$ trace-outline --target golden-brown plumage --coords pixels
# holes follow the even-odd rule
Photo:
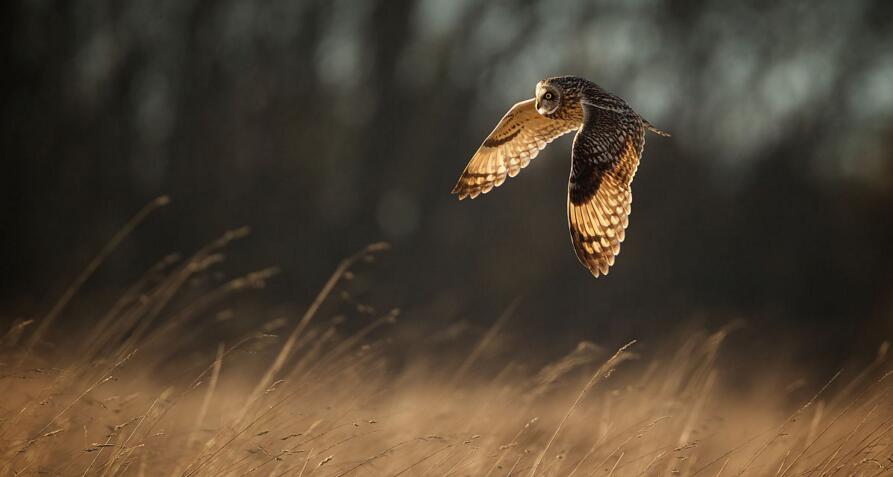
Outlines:
[[[568,223],[575,252],[581,263],[595,276],[607,274],[620,250],[631,209],[632,196],[630,186],[641,157],[646,129],[668,136],[645,121],[622,100],[584,79],[573,77],[560,77],[544,80],[537,84],[535,97],[514,105],[482,144],[470,161],[453,190],[461,199],[485,193],[502,184],[507,177],[513,177],[552,140],[573,130],[578,130],[574,140],[567,206]]]
[[[570,120],[553,120],[540,115],[534,107],[534,98],[515,104],[506,114],[482,144],[469,162],[452,192],[462,199],[469,197],[474,198],[482,193],[486,193],[503,183],[507,177],[513,177],[533,159],[538,155],[539,151],[556,138],[579,128],[581,122]]]

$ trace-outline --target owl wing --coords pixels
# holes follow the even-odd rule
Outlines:
[[[509,110],[482,144],[469,162],[452,191],[462,199],[469,197],[474,198],[502,184],[507,177],[513,177],[533,159],[545,146],[556,138],[580,127],[581,123],[576,121],[548,118],[539,114],[534,105],[534,98],[516,104]]]
[[[641,118],[630,110],[626,111],[603,109],[584,103],[584,124],[574,139],[567,208],[569,228],[575,252],[579,260],[595,277],[607,274],[620,250],[631,209],[632,198],[630,185],[639,163],[644,143],[645,127]]]

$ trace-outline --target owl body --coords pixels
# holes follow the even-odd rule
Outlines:
[[[632,199],[630,185],[642,155],[646,129],[667,136],[644,120],[620,98],[607,92],[592,82],[578,77],[566,76],[546,79],[536,84],[535,97],[514,105],[487,138],[469,162],[453,191],[461,199],[488,192],[519,172],[552,140],[571,131],[577,131],[573,144],[567,206],[568,222],[573,246],[578,259],[595,276],[607,274],[617,255],[627,227]]]

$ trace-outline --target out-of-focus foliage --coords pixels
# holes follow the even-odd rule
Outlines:
[[[42,301],[56,292],[138,206],[163,192],[173,195],[175,207],[147,225],[119,255],[110,272],[121,273],[170,251],[192,246],[226,227],[247,224],[256,229],[245,262],[282,264],[285,272],[273,292],[283,301],[302,303],[334,262],[365,243],[383,238],[396,244],[378,286],[422,320],[490,317],[516,296],[524,296],[520,319],[554,333],[630,334],[707,310],[762,316],[815,330],[841,344],[859,336],[862,323],[889,322],[893,309],[893,218],[893,6],[887,1],[809,2],[639,1],[302,1],[9,1],[2,5],[3,56],[10,67],[2,80],[2,235],[0,300],[16,305]],[[448,191],[478,143],[513,102],[530,97],[536,80],[559,74],[581,75],[624,97],[642,115],[674,137],[649,137],[635,186],[634,212],[619,262],[606,279],[592,280],[575,261],[566,229],[564,206],[570,139],[559,140],[517,178],[482,199],[457,203]]]

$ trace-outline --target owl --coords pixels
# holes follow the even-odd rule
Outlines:
[[[486,193],[520,172],[548,143],[565,134],[577,130],[572,147],[567,203],[567,216],[573,248],[578,259],[595,277],[607,274],[620,250],[631,209],[632,196],[630,186],[642,155],[646,129],[665,137],[670,135],[657,129],[641,117],[623,100],[585,79],[569,76],[545,79],[537,83],[534,98],[519,102],[510,109],[474,154],[451,192],[462,199]]]

